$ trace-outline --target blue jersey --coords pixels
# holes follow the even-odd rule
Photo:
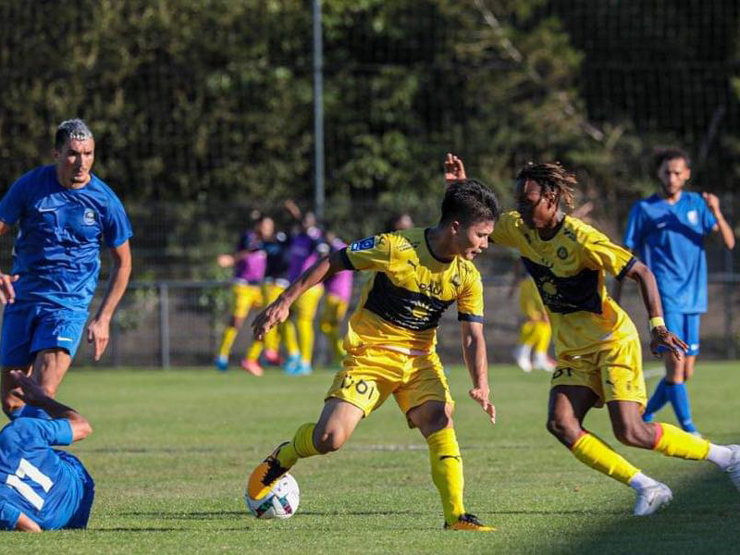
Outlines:
[[[82,464],[67,453],[51,449],[52,445],[71,445],[73,438],[71,424],[65,419],[52,420],[21,417],[7,424],[0,432],[0,529],[10,530],[14,529],[21,512],[32,519],[43,529],[59,529],[68,524],[83,500],[84,489],[78,466]]]
[[[665,312],[702,313],[707,311],[707,266],[703,238],[712,231],[717,221],[700,194],[692,192],[682,192],[678,202],[672,205],[657,194],[637,202],[631,210],[623,243],[635,252],[638,256],[655,274]]]
[[[58,183],[55,165],[40,167],[28,173],[15,182],[0,203],[0,220],[10,225],[19,222],[19,232],[15,241],[12,273],[21,276],[14,285],[17,301],[47,302],[53,305],[76,310],[87,310],[95,290],[100,269],[100,250],[102,243],[112,248],[119,246],[132,236],[131,226],[122,204],[113,191],[102,181],[93,175],[88,183],[80,189],[67,189]]]

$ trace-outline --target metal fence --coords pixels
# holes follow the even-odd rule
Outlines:
[[[159,282],[133,282],[113,322],[109,348],[99,364],[109,366],[126,366],[159,367],[205,365],[212,363],[229,316],[230,281],[157,281]],[[740,274],[710,274],[709,285],[709,309],[702,319],[702,358],[735,359],[740,351],[740,318],[734,316],[740,307]],[[510,295],[512,275],[485,278],[486,318],[486,335],[490,361],[497,363],[511,361],[510,353],[517,341],[521,318],[516,297]],[[443,316],[438,333],[438,350],[447,363],[461,363],[459,325],[454,307]],[[641,329],[645,359],[650,357],[647,347],[647,317],[635,285],[626,285],[621,303]],[[232,364],[236,364],[244,355],[251,341],[249,325],[253,312],[237,338],[232,353]],[[326,344],[316,326],[317,341],[314,362],[317,367],[322,367],[328,356]],[[91,361],[91,348],[83,341],[75,362],[78,366]]]

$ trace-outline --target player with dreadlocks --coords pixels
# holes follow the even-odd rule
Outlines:
[[[606,292],[605,271],[621,280],[628,277],[637,282],[650,319],[652,352],[662,345],[681,358],[688,346],[666,329],[656,281],[651,271],[627,250],[615,244],[604,234],[560,210],[561,203],[572,208],[576,177],[559,164],[530,164],[521,169],[516,179],[517,210],[502,215],[491,236],[496,244],[518,249],[526,268],[536,283],[552,323],[556,347],[557,367],[552,377],[546,428],[583,463],[635,489],[638,497],[633,511],[636,516],[649,515],[672,499],[672,492],[667,486],[645,475],[598,437],[582,427],[590,408],[607,405],[615,437],[625,445],[658,451],[668,456],[694,460],[709,460],[726,472],[740,490],[740,446],[715,445],[669,424],[643,422],[641,414],[646,404],[646,390],[642,367],[641,348],[637,330],[627,314]],[[448,156],[456,180],[466,177],[462,160]]]

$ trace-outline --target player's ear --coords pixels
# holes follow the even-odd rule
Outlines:
[[[450,228],[453,234],[455,234],[455,235],[459,233],[461,227],[461,223],[457,220],[453,220],[450,225]]]

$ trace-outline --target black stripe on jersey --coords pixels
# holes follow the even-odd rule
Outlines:
[[[338,252],[340,252],[340,256],[345,267],[348,270],[356,271],[356,268],[354,267],[347,254],[347,248],[345,248]]]
[[[486,322],[485,318],[482,316],[464,313],[458,313],[458,321],[464,321],[482,323]]]
[[[558,277],[547,267],[536,263],[525,257],[521,258],[528,272],[534,279],[543,302],[549,310],[555,313],[567,314],[580,311],[585,311],[598,314],[602,314],[602,301],[598,290],[599,278],[599,272],[595,270],[585,269],[573,276],[565,277]]]
[[[634,265],[637,261],[637,258],[633,256],[630,260],[625,266],[616,278],[617,280],[621,281],[626,275]]]
[[[443,301],[418,292],[414,292],[394,285],[385,273],[379,272],[375,275],[373,286],[368,295],[364,308],[374,313],[393,324],[414,331],[421,331],[436,328],[443,313],[455,300]]]

